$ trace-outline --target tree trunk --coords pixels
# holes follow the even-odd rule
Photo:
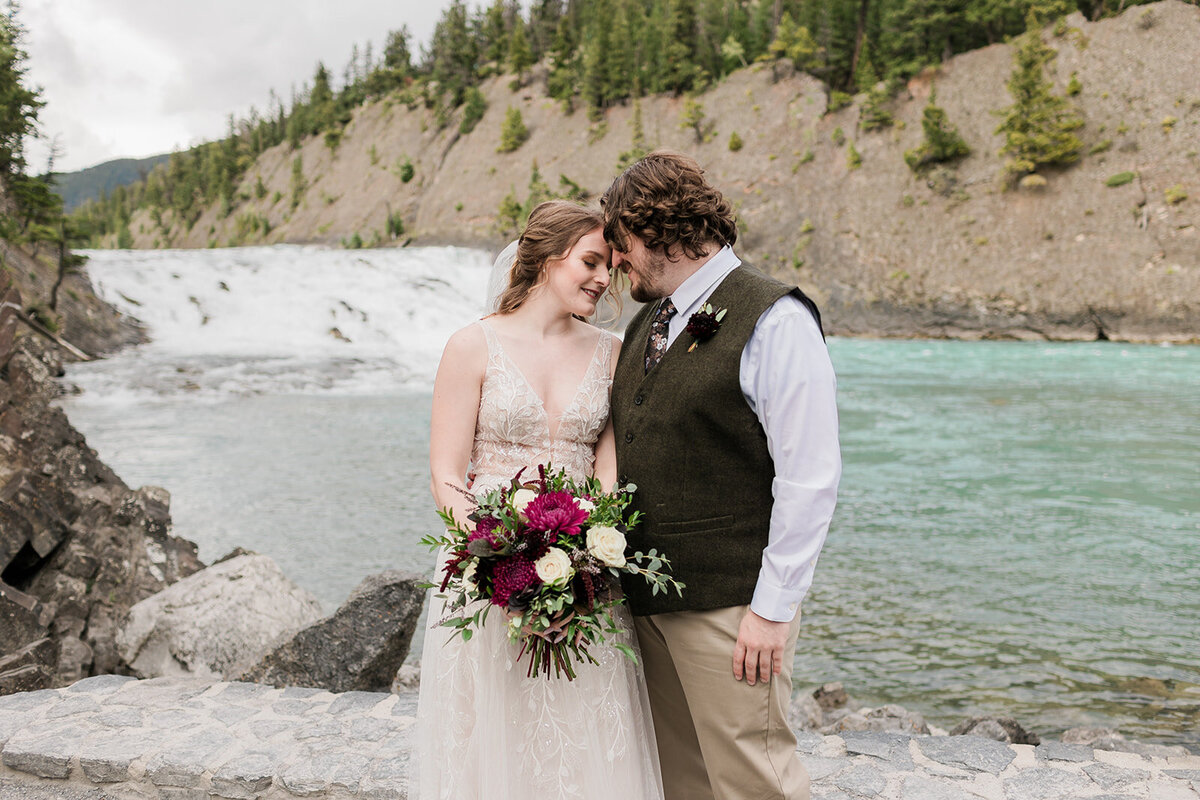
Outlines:
[[[865,30],[869,4],[869,0],[861,0],[857,16],[855,42],[850,69],[851,80],[853,80],[857,73],[858,64],[861,57],[865,35]]]
[[[63,282],[68,269],[68,251],[66,237],[65,222],[60,221],[58,249],[58,266],[56,279],[50,291],[49,308],[53,311],[57,311],[58,292]]]

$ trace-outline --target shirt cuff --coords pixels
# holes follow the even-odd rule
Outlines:
[[[760,576],[749,608],[756,614],[765,619],[777,622],[789,622],[793,620],[800,609],[801,602],[806,592],[801,589],[790,589],[771,584]]]

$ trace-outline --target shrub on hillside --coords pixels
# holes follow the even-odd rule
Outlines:
[[[1007,85],[1015,102],[1000,113],[1005,117],[995,132],[1005,134],[1005,143],[999,154],[1008,157],[1003,171],[1007,179],[1014,181],[1044,165],[1062,165],[1074,163],[1080,156],[1084,143],[1072,132],[1084,126],[1083,120],[1065,98],[1054,94],[1052,85],[1045,75],[1045,66],[1057,56],[1056,51],[1045,44],[1036,15],[1031,12],[1028,18],[1028,30],[1021,38],[1014,54],[1015,66]]]
[[[498,152],[505,153],[512,152],[518,149],[529,137],[529,132],[523,121],[520,110],[512,106],[508,106],[501,130],[500,146],[496,148]]]
[[[957,128],[949,123],[945,110],[936,105],[936,92],[931,92],[930,98],[923,112],[922,121],[924,140],[918,147],[905,151],[904,157],[907,164],[915,173],[931,164],[953,161],[971,154],[970,148],[958,133]]]

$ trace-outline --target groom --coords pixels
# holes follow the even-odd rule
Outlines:
[[[644,514],[630,541],[633,550],[657,549],[671,560],[673,576],[687,584],[682,596],[651,595],[644,582],[627,581],[624,588],[633,613],[650,696],[667,800],[807,800],[810,786],[788,723],[792,667],[800,619],[800,603],[809,587],[834,508],[840,469],[834,377],[815,305],[804,294],[743,264],[731,249],[738,234],[731,206],[691,158],[657,151],[626,169],[602,198],[605,237],[614,248],[614,266],[629,274],[632,298],[646,304],[628,326],[611,392],[620,481],[637,484],[633,509]]]

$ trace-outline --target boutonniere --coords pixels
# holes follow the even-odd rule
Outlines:
[[[694,340],[687,352],[694,350],[698,345],[714,336],[727,312],[727,308],[714,309],[711,304],[706,303],[689,317],[685,330]]]

